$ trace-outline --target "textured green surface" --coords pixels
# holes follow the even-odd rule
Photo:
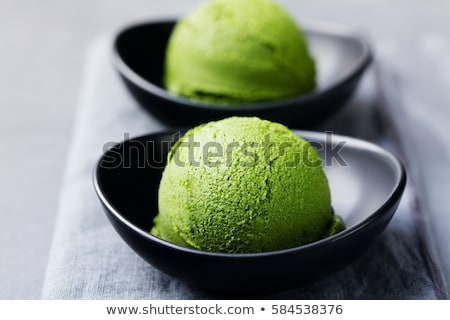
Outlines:
[[[250,102],[272,100],[296,95],[315,89],[315,64],[308,51],[304,35],[294,20],[277,4],[264,0],[215,0],[207,2],[192,13],[178,22],[170,39],[166,56],[165,83],[168,90],[175,94],[189,97],[195,100],[201,100],[226,103]]]
[[[262,252],[294,247],[315,241],[342,230],[336,222],[330,202],[330,192],[320,159],[310,144],[295,135],[285,126],[256,118],[234,117],[202,125],[187,132],[172,149],[168,157],[168,163],[163,173],[159,191],[159,212],[151,233],[157,236],[180,245],[208,251],[235,253]],[[220,144],[223,149],[222,154],[215,143],[209,148],[202,147],[213,141]]]

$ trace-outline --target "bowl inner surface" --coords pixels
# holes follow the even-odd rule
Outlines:
[[[294,131],[300,136],[310,141],[317,150],[323,162],[325,171],[329,181],[332,197],[332,204],[336,213],[342,216],[348,228],[342,233],[348,232],[371,219],[382,206],[404,185],[405,179],[403,168],[396,158],[376,145],[356,139],[336,135],[328,136],[326,134],[303,131]],[[158,212],[157,199],[157,194],[159,183],[164,166],[167,154],[171,146],[183,133],[171,133],[151,135],[132,139],[109,150],[100,160],[96,178],[98,190],[113,209],[114,213],[120,216],[146,233],[150,230],[153,224],[152,220]],[[149,234],[148,238],[155,238]]]

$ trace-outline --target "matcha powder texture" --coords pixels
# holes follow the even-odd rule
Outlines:
[[[315,62],[309,49],[306,37],[294,19],[277,3],[265,0],[212,0],[204,3],[190,14],[178,21],[171,35],[167,48],[165,64],[164,81],[167,90],[176,95],[184,96],[193,100],[223,104],[236,103],[246,103],[275,100],[299,95],[313,90],[316,85],[316,71]]]
[[[257,118],[234,117],[208,123],[190,130],[173,147],[168,156],[168,162],[162,177],[159,190],[159,214],[155,219],[151,234],[179,245],[206,251],[230,253],[252,253],[279,250],[298,246],[313,242],[343,230],[344,226],[341,219],[333,214],[328,183],[319,156],[309,143],[295,135],[285,126]]]

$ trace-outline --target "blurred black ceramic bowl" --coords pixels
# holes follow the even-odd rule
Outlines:
[[[317,21],[306,21],[301,25],[307,36],[312,53],[316,61],[318,72],[318,88],[310,93],[280,100],[247,104],[225,105],[193,101],[187,98],[173,95],[165,90],[162,81],[166,46],[176,20],[167,20],[133,25],[126,27],[118,33],[114,41],[113,54],[114,65],[131,93],[144,108],[167,125],[172,126],[190,126],[235,115],[255,116],[285,124],[293,128],[311,128],[337,112],[354,91],[361,77],[373,58],[368,43],[359,35],[341,26]]]
[[[331,237],[307,245],[279,251],[250,254],[229,254],[208,252],[182,247],[163,240],[150,234],[154,218],[158,212],[158,188],[168,151],[178,135],[173,131],[148,135],[125,141],[107,151],[99,160],[94,176],[94,184],[97,194],[112,225],[128,245],[146,261],[164,272],[198,287],[216,291],[240,293],[259,293],[289,289],[309,283],[331,274],[356,259],[388,225],[398,205],[405,187],[406,177],[403,166],[392,154],[373,144],[361,140],[335,135],[332,140],[323,133],[300,131],[294,132],[314,144],[325,165],[324,169],[329,181],[333,208],[344,219],[347,229]],[[329,151],[345,143],[339,153],[345,165],[329,159]]]

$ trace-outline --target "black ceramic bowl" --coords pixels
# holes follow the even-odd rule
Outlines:
[[[265,119],[283,123],[293,128],[311,128],[336,112],[351,95],[365,70],[371,61],[371,53],[367,42],[360,36],[342,27],[319,22],[305,21],[302,25],[305,31],[318,68],[318,88],[314,92],[282,100],[241,105],[222,105],[198,102],[170,94],[165,90],[162,82],[166,45],[174,25],[175,20],[170,20],[129,26],[120,31],[115,39],[113,60],[116,68],[130,91],[143,107],[166,124],[172,126],[191,126],[211,120],[220,119],[234,115],[258,116]]]
[[[352,261],[386,228],[396,209],[405,186],[406,178],[402,164],[391,154],[376,145],[356,139],[333,135],[331,140],[326,134],[302,131],[295,131],[300,136],[313,142],[324,162],[324,167],[329,180],[334,211],[343,217],[347,229],[337,235],[303,246],[285,250],[253,254],[228,254],[205,252],[183,247],[167,242],[149,234],[153,219],[158,212],[157,199],[158,186],[168,150],[176,135],[172,132],[148,135],[126,141],[107,151],[100,159],[94,175],[95,189],[109,219],[116,230],[129,246],[145,260],[164,272],[201,288],[240,293],[263,292],[293,288],[331,274]],[[338,156],[333,156],[332,148],[345,143]]]

